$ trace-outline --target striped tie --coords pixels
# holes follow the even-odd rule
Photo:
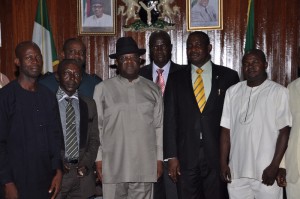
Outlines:
[[[156,71],[158,75],[156,80],[156,84],[160,87],[162,94],[163,96],[164,94],[165,88],[165,84],[164,79],[162,75],[162,73],[165,71],[162,69],[157,69],[157,71]]]
[[[78,144],[76,132],[75,115],[75,113],[74,109],[72,105],[72,99],[70,98],[66,98],[67,102],[66,111],[66,135],[65,148],[69,159],[76,159],[79,157],[78,152],[79,152],[78,148]]]
[[[206,102],[204,86],[203,80],[201,75],[203,71],[201,68],[198,68],[196,72],[197,72],[198,75],[194,83],[194,92],[198,106],[201,112],[202,112],[205,106]]]

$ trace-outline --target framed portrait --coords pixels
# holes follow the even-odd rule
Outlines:
[[[201,30],[211,30],[222,29],[223,27],[223,0],[187,0],[187,6],[186,4],[187,12],[187,27],[188,31]]]
[[[77,0],[77,7],[78,11],[77,15],[78,27],[78,35],[114,35],[116,32],[116,0]]]

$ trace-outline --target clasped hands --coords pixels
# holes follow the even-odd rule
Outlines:
[[[269,166],[264,169],[262,176],[262,183],[268,186],[272,186],[276,179],[277,184],[281,187],[285,187],[286,185],[286,171],[284,168],[280,168],[277,166],[270,164]],[[229,167],[228,164],[221,164],[221,178],[224,182],[229,183],[231,183],[231,172]]]

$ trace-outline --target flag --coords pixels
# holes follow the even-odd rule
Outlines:
[[[40,47],[43,57],[44,62],[43,69],[43,73],[49,72],[53,72],[53,66],[58,65],[57,54],[55,47],[50,25],[48,17],[48,13],[47,9],[46,0],[39,0],[35,19],[33,31],[32,40],[34,42]]]
[[[248,8],[247,23],[246,41],[245,44],[245,53],[254,48],[254,16],[254,0],[249,0]]]

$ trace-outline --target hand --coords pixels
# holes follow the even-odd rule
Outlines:
[[[270,186],[274,184],[278,171],[278,166],[275,166],[271,164],[272,165],[270,165],[263,171],[262,178],[262,183],[268,186]]]
[[[53,193],[51,199],[55,199],[60,190],[62,178],[62,171],[59,169],[57,169],[56,174],[53,178],[51,184],[49,191],[49,193]],[[53,192],[54,190],[54,194]]]
[[[282,168],[279,168],[278,171],[276,179],[277,183],[279,187],[286,187],[287,184],[286,179],[286,169]]]
[[[157,163],[157,179],[158,179],[162,176],[163,172],[163,161],[158,160]]]
[[[80,166],[82,167],[78,167],[77,170],[77,176],[79,177],[83,177],[88,175],[89,174],[89,170],[88,167],[84,166]]]
[[[231,178],[231,172],[229,167],[228,164],[221,164],[221,178],[224,182],[229,183],[231,183],[232,179]]]
[[[8,183],[4,185],[5,199],[16,199],[20,198],[18,196],[18,192],[16,187],[14,183],[13,182],[9,182],[11,183]]]
[[[97,161],[95,162],[96,164],[96,170],[99,181],[100,180],[101,182],[103,177],[102,172],[102,161]]]
[[[177,175],[181,175],[180,170],[180,166],[179,162],[177,158],[173,158],[168,160],[168,164],[169,174],[168,174],[173,181],[174,182],[176,183],[177,181]]]

